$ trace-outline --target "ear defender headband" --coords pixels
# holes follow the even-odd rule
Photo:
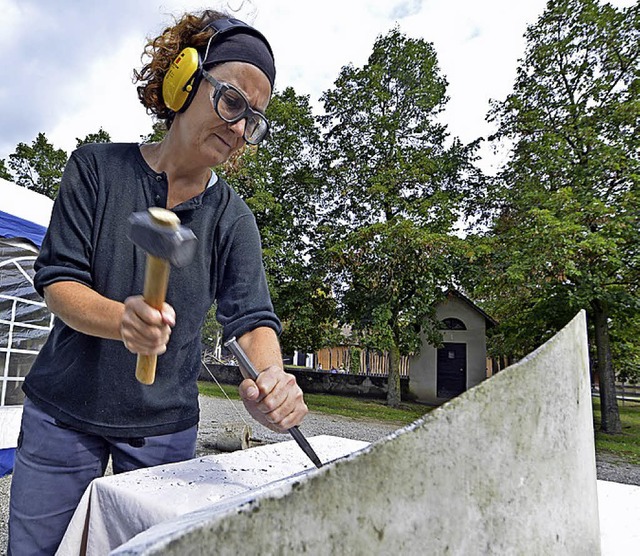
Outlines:
[[[217,19],[206,26],[203,30],[210,27],[215,30],[210,38],[203,58],[195,47],[188,47],[183,49],[172,63],[163,80],[162,92],[165,105],[174,112],[185,112],[195,96],[202,77],[203,66],[228,61],[242,61],[254,64],[265,73],[273,88],[275,76],[275,69],[271,47],[265,37],[256,29],[237,19]],[[210,53],[211,44],[225,43],[227,39],[232,39],[234,35],[244,35],[252,42],[262,43],[266,48],[268,52],[256,52],[260,50],[264,51],[264,46],[252,49],[249,45],[249,53],[242,53],[244,44],[232,45],[216,56],[217,48]],[[246,42],[243,36],[241,42]],[[257,56],[252,58],[251,53]]]

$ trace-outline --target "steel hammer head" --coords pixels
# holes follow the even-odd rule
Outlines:
[[[179,218],[171,211],[157,207],[153,207],[145,211],[133,213],[128,219],[130,227],[128,233],[129,239],[148,254],[169,261],[173,266],[180,267],[187,265],[192,259],[194,255],[197,241],[195,234],[189,229],[180,225]]]

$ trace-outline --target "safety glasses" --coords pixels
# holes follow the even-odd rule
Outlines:
[[[251,108],[247,99],[237,88],[227,83],[217,81],[210,73],[203,71],[203,76],[214,88],[211,98],[212,105],[217,115],[224,121],[232,124],[246,118],[246,121],[243,138],[248,144],[255,145],[259,144],[266,136],[269,130],[269,124],[264,115],[256,111]]]

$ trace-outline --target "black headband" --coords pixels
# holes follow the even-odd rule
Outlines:
[[[231,34],[223,34],[218,38],[214,37],[206,57],[203,61],[202,68],[207,69],[214,65],[226,62],[237,61],[248,63],[258,67],[267,77],[273,90],[276,73],[274,59],[270,48],[266,42],[252,34],[240,30]]]

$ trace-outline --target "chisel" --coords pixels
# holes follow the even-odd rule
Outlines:
[[[223,345],[230,350],[237,360],[241,370],[246,378],[250,378],[255,381],[258,377],[258,373],[246,354],[234,337]],[[311,460],[317,468],[322,467],[322,463],[313,449],[297,426],[288,429],[288,431],[300,447]]]

